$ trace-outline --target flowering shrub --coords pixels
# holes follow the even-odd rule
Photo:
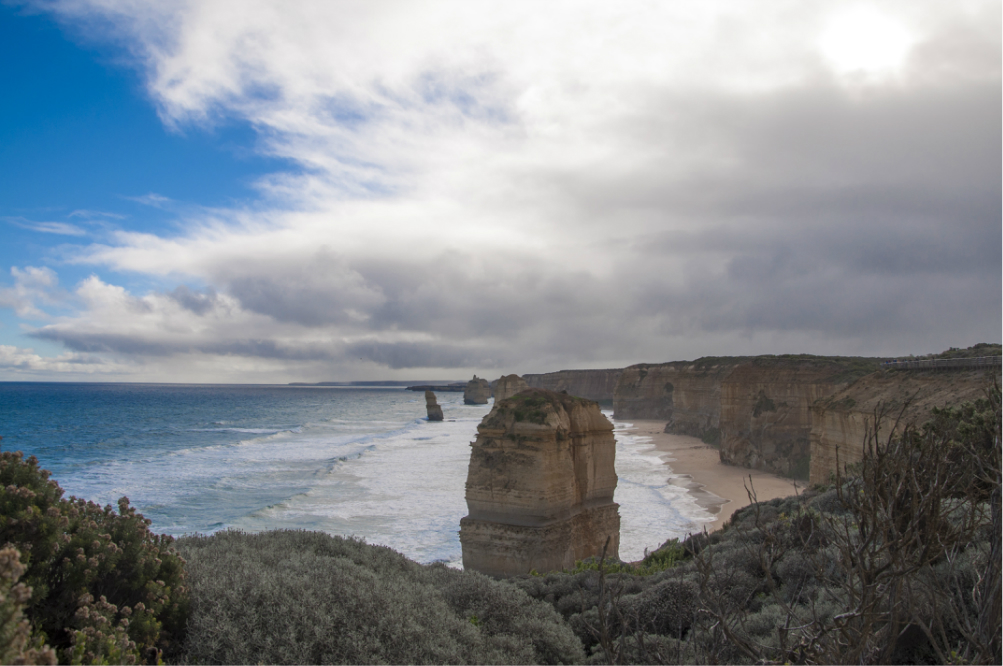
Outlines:
[[[23,606],[31,597],[31,588],[17,581],[24,572],[24,567],[20,561],[20,554],[15,548],[7,547],[0,550],[0,664],[56,664],[55,652],[47,646],[31,645],[31,634],[29,621],[23,618]]]
[[[24,612],[36,632],[54,647],[61,661],[69,663],[133,663],[140,661],[156,663],[164,649],[170,649],[184,630],[187,608],[187,592],[183,580],[183,561],[172,548],[172,537],[151,533],[148,521],[123,498],[118,502],[118,511],[76,498],[63,499],[63,490],[39,466],[34,456],[0,452],[0,544],[9,544],[19,549],[25,566],[24,581],[34,590]]]

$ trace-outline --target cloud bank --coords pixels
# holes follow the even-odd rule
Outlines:
[[[875,4],[877,30],[890,24],[903,47],[894,58],[886,51],[840,59],[840,31],[855,4],[798,2],[582,3],[115,3],[93,0],[44,4],[69,30],[90,30],[125,47],[165,125],[196,129],[236,120],[256,129],[259,150],[296,166],[259,181],[260,199],[235,208],[189,211],[161,235],[120,232],[71,256],[72,262],[123,277],[91,276],[73,290],[78,308],[35,329],[32,335],[76,352],[131,363],[144,378],[171,358],[175,377],[269,378],[277,381],[492,374],[620,365],[712,355],[796,352],[881,355],[922,353],[999,339],[1001,312],[1000,8],[997,2]],[[0,304],[34,316],[27,276],[0,292]],[[138,290],[144,279],[171,286],[160,291]]]

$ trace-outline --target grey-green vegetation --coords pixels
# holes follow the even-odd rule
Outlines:
[[[441,565],[419,565],[390,549],[315,532],[279,531],[256,534],[228,531],[205,537],[179,539],[178,548],[186,559],[192,603],[186,646],[179,659],[187,663],[284,663],[307,664],[334,663],[449,663],[548,664],[580,662],[585,658],[580,642],[552,606],[533,599],[516,587],[476,573],[453,570]]]

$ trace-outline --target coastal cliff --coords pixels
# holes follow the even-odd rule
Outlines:
[[[955,405],[985,397],[985,391],[995,376],[999,382],[999,366],[994,370],[884,370],[866,376],[849,386],[815,403],[812,408],[812,425],[810,433],[810,483],[827,483],[837,468],[837,455],[839,468],[860,461],[865,440],[877,421],[880,440],[885,441],[897,425],[899,431],[907,425],[919,425],[928,419],[931,408]]]
[[[539,388],[557,392],[565,391],[570,395],[607,403],[614,399],[614,392],[623,369],[596,369],[594,370],[563,370],[556,372],[537,374],[527,374],[522,376],[530,388]]]
[[[816,401],[842,389],[877,364],[822,358],[798,359],[759,358],[735,366],[721,382],[721,412],[720,453],[722,462],[804,479],[809,475],[810,435],[812,425],[812,406]]]
[[[609,537],[608,557],[618,557],[620,517],[613,496],[617,484],[613,427],[595,402],[545,390],[531,389],[496,403],[478,427],[477,439],[472,443],[466,490],[469,515],[461,519],[460,530],[464,569],[499,576],[525,574],[535,569],[541,572],[571,568],[577,560],[599,555]]]
[[[863,375],[878,369],[878,360],[852,357],[819,357],[804,355],[750,357],[707,357],[691,361],[637,365],[624,369],[614,393],[615,418],[665,420],[665,432],[695,436],[710,444],[719,445],[721,462],[792,476],[807,478],[810,447],[811,405],[820,398],[830,395]]]

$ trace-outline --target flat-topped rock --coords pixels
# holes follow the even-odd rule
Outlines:
[[[574,567],[577,560],[600,555],[608,536],[610,540],[607,557],[618,557],[620,517],[613,497],[617,482],[613,427],[594,401],[539,389],[530,389],[496,403],[478,427],[478,435],[472,446],[465,493],[469,514],[461,520],[460,534],[464,568],[496,576],[525,574],[533,570],[543,572]]]
[[[426,389],[425,394],[427,417],[429,421],[443,421],[444,417],[441,407],[437,402],[434,392]]]
[[[512,374],[501,377],[497,382],[494,389],[495,403],[508,398],[529,388],[525,380],[517,374]]]
[[[491,389],[488,381],[475,375],[472,380],[468,382],[464,390],[464,404],[487,404],[488,400],[491,396]]]

